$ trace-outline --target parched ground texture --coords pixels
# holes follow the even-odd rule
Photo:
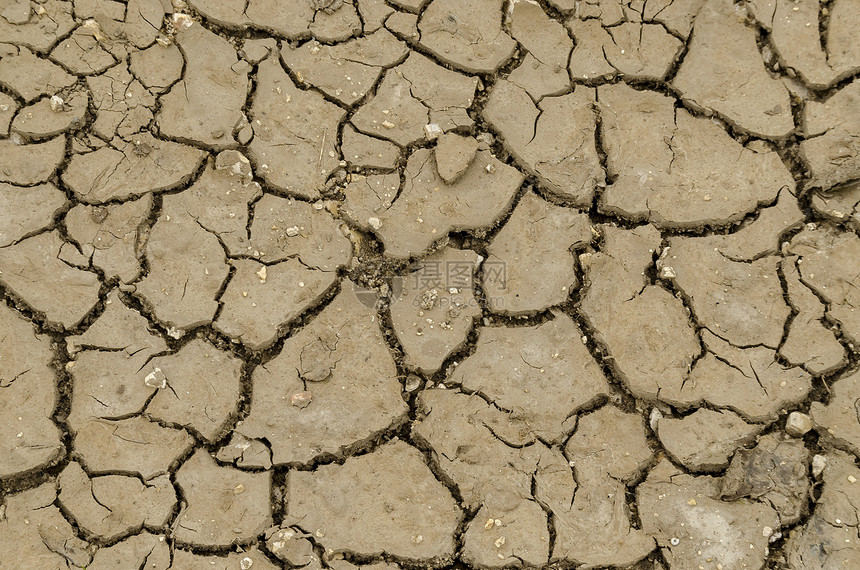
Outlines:
[[[0,562],[0,569],[400,569],[533,567],[703,570],[860,568],[860,4],[857,0],[0,0]]]

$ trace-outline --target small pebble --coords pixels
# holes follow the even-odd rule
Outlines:
[[[785,429],[786,433],[794,437],[801,437],[810,431],[813,427],[812,422],[809,416],[800,412],[791,412],[786,420]]]

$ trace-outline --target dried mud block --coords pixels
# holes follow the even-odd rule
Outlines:
[[[406,41],[412,42],[418,39],[419,35],[417,26],[418,16],[414,14],[394,11],[385,21],[385,27],[398,37]]]
[[[470,524],[465,536],[464,555],[470,563],[502,567],[520,559],[530,566],[546,565],[549,557],[549,542],[546,527],[546,513],[539,510],[540,504],[570,505],[576,485],[563,457],[535,439],[527,424],[488,404],[481,397],[440,389],[421,392],[418,405],[422,411],[421,419],[413,424],[412,435],[433,449],[440,468],[457,485],[467,509],[480,508],[479,515]],[[533,479],[536,487],[534,496],[531,488]]]
[[[59,135],[64,132],[77,130],[82,126],[88,103],[88,97],[86,92],[82,90],[74,90],[69,95],[64,94],[60,97],[56,96],[42,99],[20,110],[11,126],[12,131],[32,140],[41,140]]]
[[[391,4],[392,4],[403,10],[414,13],[419,13],[427,4],[429,0],[391,0]]]
[[[425,251],[437,240],[444,238],[451,231],[485,228],[491,225],[503,215],[510,205],[524,177],[514,168],[501,163],[488,151],[480,150],[462,178],[449,186],[439,176],[432,151],[428,149],[419,149],[410,156],[406,166],[404,188],[388,208],[385,200],[371,190],[348,197],[344,207],[347,212],[378,212],[372,225],[374,232],[384,244],[386,255],[398,258],[416,256]]]
[[[810,414],[818,432],[825,440],[829,440],[840,447],[849,450],[860,458],[860,404],[858,404],[858,394],[860,394],[860,373],[855,373],[834,382],[831,391],[831,396],[828,404],[813,402],[810,410]]]
[[[46,59],[39,58],[29,50],[21,47],[16,55],[8,55],[0,59],[0,84],[30,103],[44,95],[52,95],[62,89],[69,87],[75,83],[76,78],[66,72],[59,66]]]
[[[177,542],[188,545],[226,548],[234,544],[250,542],[272,524],[270,497],[271,472],[259,473],[244,472],[231,467],[220,467],[205,450],[197,450],[176,472],[175,479],[187,504],[178,514],[174,535]]]
[[[477,0],[433,0],[423,12],[418,25],[420,33],[419,44],[434,54],[442,61],[469,73],[494,73],[512,56],[517,44],[502,28],[502,0],[481,1]]]
[[[757,47],[755,29],[746,25],[743,20],[745,10],[737,9],[730,0],[708,0],[696,18],[689,50],[672,84],[686,101],[698,107],[716,112],[732,124],[758,136],[769,138],[784,138],[794,129],[789,94],[782,82],[768,73]]]
[[[0,219],[0,247],[5,247],[18,241],[50,224],[56,214],[66,205],[66,196],[51,183],[22,187],[0,183],[0,211],[5,213]]]
[[[70,412],[68,418],[69,425],[75,429],[92,420],[134,416],[141,413],[150,400],[163,377],[148,379],[149,370],[144,371],[143,366],[154,356],[167,350],[165,340],[149,332],[146,318],[123,304],[115,290],[108,296],[104,312],[83,334],[67,336],[66,343],[71,359],[68,370],[73,380]]]
[[[280,354],[264,366],[256,367],[253,376],[253,396],[249,415],[235,431],[251,439],[266,438],[271,445],[273,464],[306,463],[321,455],[337,454],[351,446],[367,440],[404,419],[408,407],[401,397],[397,371],[380,329],[376,312],[362,303],[355,295],[352,282],[344,281],[340,294],[306,326],[286,341]]]
[[[645,435],[644,419],[639,415],[625,413],[613,406],[607,406],[582,417],[576,431],[565,446],[565,456],[569,459],[579,485],[571,501],[561,510],[555,510],[556,541],[552,560],[572,562],[590,567],[599,566],[626,566],[634,564],[649,554],[655,547],[654,540],[638,529],[632,527],[625,498],[626,486],[643,471],[652,454]]]
[[[720,564],[724,568],[763,568],[767,557],[769,538],[779,526],[777,514],[771,507],[757,503],[719,501],[719,480],[706,476],[696,477],[681,473],[664,458],[649,474],[647,479],[637,487],[636,496],[643,530],[655,538],[668,564],[673,567],[692,568],[707,564],[709,568]]]
[[[860,180],[826,191],[816,190],[811,193],[810,205],[813,210],[840,223],[845,223],[856,231],[860,231]]]
[[[529,501],[520,501],[504,514],[507,524],[493,516],[500,516],[499,511],[483,506],[468,525],[463,537],[464,543],[462,554],[463,560],[481,568],[502,568],[518,562],[529,566],[538,567],[546,564],[548,558],[546,514],[537,502]],[[497,519],[501,523],[498,527],[494,524]]]
[[[96,113],[96,119],[92,126],[93,133],[105,140],[111,140],[116,135],[126,138],[134,136],[150,124],[153,118],[152,110],[156,107],[156,97],[131,75],[126,64],[122,63],[109,69],[99,76],[87,77],[87,84],[89,88]],[[144,156],[148,156],[144,148],[139,152]],[[176,156],[178,162],[182,162],[182,156]],[[180,154],[177,149],[170,154]],[[147,141],[150,147],[157,146]],[[174,164],[165,162],[165,166]]]
[[[770,32],[770,37],[783,65],[796,71],[805,83],[815,89],[823,89],[860,70],[860,42],[850,39],[844,35],[845,24],[852,20],[855,27],[860,24],[856,14],[840,13],[843,5],[848,6],[852,2],[839,2],[832,6],[826,45],[819,31],[820,6],[817,2],[806,0],[792,1],[778,0],[765,3],[765,10],[754,4],[753,14],[761,25]],[[854,57],[846,57],[854,46]]]
[[[237,411],[240,392],[242,361],[235,357],[196,338],[174,354],[155,358],[146,365],[145,371],[151,371],[144,381],[152,375],[155,379],[158,391],[146,407],[146,414],[159,421],[192,429],[211,444],[224,436]]]
[[[717,411],[701,408],[692,414],[681,418],[663,417],[656,422],[656,432],[662,444],[669,454],[685,467],[695,472],[710,472],[719,471],[726,468],[732,455],[741,447],[752,442],[764,426],[748,424],[741,418],[730,411]]]
[[[686,40],[692,30],[695,19],[706,0],[646,0],[642,13],[643,19],[663,24],[668,31]]]
[[[689,375],[682,379],[675,378],[661,382],[660,399],[673,405],[683,408],[700,406],[704,401],[717,408],[727,408],[741,415],[747,422],[772,422],[785,410],[799,404],[808,396],[812,385],[810,375],[800,367],[785,366],[777,360],[777,353],[772,349],[762,346],[743,348],[735,347],[704,329],[700,336],[708,352],[698,360]]]
[[[351,166],[360,168],[391,169],[395,168],[400,157],[400,149],[394,144],[385,140],[377,139],[356,131],[351,125],[347,124],[343,127],[342,144],[342,150],[344,158]],[[399,188],[399,176],[397,176],[397,185]]]
[[[582,314],[595,330],[598,341],[606,347],[622,380],[636,397],[655,399],[666,385],[683,383],[693,361],[702,351],[687,310],[681,300],[659,286],[649,285],[644,273],[651,264],[661,240],[659,233],[653,226],[642,226],[630,231],[604,225],[599,228],[604,237],[602,252],[581,254],[580,260],[585,272],[585,291],[581,304]]]
[[[78,538],[74,529],[66,520],[54,503],[57,496],[54,482],[49,482],[33,489],[4,497],[4,515],[0,525],[0,555],[4,561],[19,561],[33,568],[48,570],[67,570],[71,567],[87,568],[93,555],[87,544]]]
[[[242,48],[238,51],[241,57],[250,63],[255,65],[268,57],[272,54],[278,53],[278,41],[274,38],[266,37],[258,39],[246,39],[242,44]]]
[[[439,135],[434,152],[438,173],[446,183],[451,184],[461,177],[473,160],[480,144],[472,137],[467,137],[451,133]]]
[[[267,266],[252,260],[236,260],[231,263],[235,270],[226,289],[220,298],[223,308],[213,326],[218,330],[254,350],[262,350],[272,345],[286,329],[286,325],[294,320],[306,310],[320,301],[335,283],[338,274],[306,267],[298,259],[292,258],[285,261]]]
[[[46,142],[30,144],[20,144],[12,140],[0,140],[0,183],[7,183],[28,186],[44,182],[53,176],[62,161],[66,146],[66,140],[64,136],[59,136]]]
[[[712,244],[719,253],[728,260],[735,261],[752,262],[765,256],[778,253],[782,248],[781,238],[787,231],[799,228],[805,217],[799,207],[797,199],[788,189],[784,188],[779,192],[779,196],[774,205],[760,209],[757,217],[741,225],[737,230],[730,234],[708,236],[707,243]],[[696,243],[706,243],[704,240]]]
[[[390,207],[394,199],[398,196],[401,181],[398,171],[388,174],[372,175],[365,177],[358,175],[353,175],[352,180],[344,190],[345,202],[339,207],[339,213],[353,224],[368,232],[381,227],[381,222],[378,217]]]
[[[232,147],[237,145],[232,136],[234,128],[241,122],[248,88],[248,73],[250,66],[239,62],[235,48],[225,40],[200,25],[193,25],[176,33],[176,42],[181,50],[186,62],[184,77],[160,98],[161,108],[156,121],[162,135],[183,142],[193,142],[218,150]]]
[[[341,222],[332,218],[330,214],[317,206],[300,201],[282,198],[267,194],[255,204],[253,222],[250,229],[251,254],[266,264],[296,258],[306,267],[327,272],[332,272],[349,263],[352,257],[352,244],[341,232]]]
[[[183,210],[193,217],[199,225],[216,235],[231,255],[248,254],[250,247],[247,229],[249,218],[249,207],[262,196],[262,190],[258,182],[251,181],[250,161],[237,151],[231,150],[220,153],[215,162],[211,162],[194,184],[187,189],[177,194],[166,196],[164,200],[165,207],[175,208]]]
[[[257,74],[257,86],[250,109],[254,138],[249,145],[250,156],[260,177],[279,190],[291,192],[310,199],[318,198],[328,176],[338,168],[339,160],[336,149],[338,126],[345,116],[346,111],[327,101],[319,93],[297,89],[276,58],[269,58],[260,63]]]
[[[509,219],[487,248],[488,258],[484,265],[483,287],[491,309],[500,313],[514,315],[530,314],[566,302],[579,285],[575,272],[576,264],[573,250],[583,248],[593,239],[588,216],[568,208],[552,205],[535,194],[527,193],[521,199]]]
[[[433,119],[433,113],[464,111],[472,105],[478,78],[465,76],[444,68],[417,52],[412,52],[404,63],[386,72],[373,98],[359,108],[350,120],[356,129],[369,135],[389,140],[401,146],[406,146],[424,139],[427,135],[425,128]]]
[[[14,98],[4,93],[0,93],[0,135],[6,137],[9,133],[9,127],[19,107]]]
[[[231,436],[230,442],[217,452],[216,457],[219,461],[228,462],[233,462],[240,467],[255,467],[264,469],[268,469],[272,466],[271,455],[271,451],[262,441],[249,439],[239,434],[234,432]]]
[[[158,192],[175,188],[187,182],[204,159],[206,153],[193,147],[167,141],[159,140],[144,132],[134,136],[129,142],[120,142],[118,148],[104,147],[86,154],[74,155],[62,175],[62,179],[75,193],[80,201],[90,204],[100,204],[108,201],[131,198],[151,192]]]
[[[290,491],[286,504],[285,525],[296,524],[314,533],[318,542],[330,553],[349,552],[362,556],[378,556],[384,554],[430,563],[448,563],[454,555],[454,534],[463,515],[448,490],[435,479],[419,451],[396,439],[381,446],[369,454],[348,458],[343,465],[333,464],[323,465],[312,472],[291,470],[286,478]]]
[[[385,29],[381,29],[373,34],[331,46],[314,41],[307,42],[298,47],[285,46],[281,51],[281,55],[288,68],[303,82],[309,83],[347,106],[351,106],[363,98],[373,88],[383,69],[393,66],[404,59],[409,52],[406,45]]]
[[[72,430],[74,435],[74,449],[91,474],[122,471],[137,474],[146,481],[165,473],[176,460],[188,452],[194,444],[194,439],[184,430],[163,427],[139,415],[126,419],[97,419],[84,422],[77,428]]]
[[[364,34],[370,34],[381,28],[389,15],[393,13],[394,9],[383,0],[357,0],[358,11],[363,22]]]
[[[403,278],[403,289],[391,304],[390,310],[393,328],[404,351],[406,364],[426,375],[433,375],[440,369],[446,358],[463,346],[476,318],[481,315],[481,309],[474,295],[474,275],[480,258],[474,251],[445,248],[417,263],[412,272]]]
[[[596,116],[593,109],[595,90],[579,86],[574,93],[557,97],[545,97],[536,107],[524,89],[502,79],[495,85],[483,114],[485,118],[502,136],[504,145],[527,171],[538,179],[541,186],[553,194],[573,202],[574,205],[589,207],[596,187],[604,185],[604,176],[595,147]]]
[[[57,62],[77,75],[94,75],[104,71],[117,63],[117,59],[113,56],[111,52],[103,48],[98,38],[102,36],[96,26],[86,24],[75,29],[71,35],[52,50],[50,56],[52,60]],[[91,20],[94,24],[96,20]]]
[[[663,273],[670,266],[673,281],[688,299],[699,325],[737,346],[750,346],[761,345],[775,349],[780,345],[786,320],[792,311],[785,301],[778,273],[780,257],[768,256],[752,261],[734,261],[720,251],[713,237],[699,238],[670,238],[669,251],[663,262]]]
[[[860,119],[856,110],[860,105],[860,81],[855,81],[822,102],[809,101],[804,108],[803,122],[805,134],[808,138],[800,142],[801,154],[809,166],[811,178],[807,186],[826,190],[845,182],[853,181],[860,178]]]
[[[352,570],[359,568],[366,570],[400,570],[402,566],[392,563],[378,562],[378,563],[362,565],[360,564],[353,564],[344,560],[330,560],[328,562],[329,566],[335,570]]]
[[[318,6],[310,1],[290,2],[284,5],[270,0],[227,0],[193,0],[188,3],[208,19],[221,26],[243,29],[250,27],[292,40],[304,39],[312,36],[321,41],[328,42],[343,41],[361,32],[361,21],[351,0],[340,2],[328,2],[326,6]]]
[[[125,20],[122,29],[122,36],[131,44],[139,49],[143,49],[154,43],[161,27],[166,14],[165,3],[158,0],[128,0]]]
[[[823,485],[813,513],[804,525],[792,530],[786,545],[787,560],[791,568],[802,570],[824,570],[834,568],[850,568],[860,557],[860,543],[856,538],[859,516],[857,509],[860,499],[860,472],[851,456],[835,449],[826,455],[826,467],[823,472]]]
[[[566,72],[569,56],[573,47],[573,42],[562,25],[549,17],[536,1],[518,1],[512,5],[508,16],[511,34],[528,52],[522,64],[509,75],[509,81],[527,91],[532,98],[538,100],[547,95],[557,95],[570,90],[570,78]]]
[[[598,19],[592,18],[584,20],[574,17],[566,21],[566,26],[577,41],[569,59],[568,70],[571,77],[575,80],[592,80],[600,78],[611,78],[617,74],[617,70],[606,60],[605,47],[612,45],[612,38]]]
[[[411,86],[408,80],[400,73],[393,71],[386,73],[373,99],[359,108],[352,118],[352,124],[360,131],[389,140],[402,147],[412,144],[424,138],[425,134],[424,128],[429,122],[428,108],[411,93]]]
[[[108,295],[103,313],[92,323],[83,334],[66,336],[67,349],[73,359],[78,352],[89,349],[117,353],[129,360],[131,368],[141,366],[151,357],[167,348],[166,344],[162,338],[153,335],[148,331],[149,324],[146,318],[123,304],[116,289]]]
[[[133,52],[130,57],[129,70],[146,88],[161,92],[167,90],[182,77],[182,71],[186,64],[183,53],[175,43],[165,46],[157,43],[144,50]],[[190,57],[186,55],[189,59],[188,65],[195,65],[197,62],[192,62]],[[183,49],[187,49],[187,45],[183,44]],[[189,76],[185,80],[192,80]]]
[[[60,0],[47,0],[39,4],[43,10],[33,10],[29,3],[18,0],[3,0],[0,4],[0,36],[6,42],[27,47],[41,53],[47,52],[60,38],[65,36],[76,26],[72,14],[72,2]],[[27,8],[26,12],[21,8]]]
[[[825,315],[825,307],[815,293],[802,282],[796,256],[786,256],[781,263],[782,272],[787,285],[788,301],[796,313],[790,322],[788,334],[778,353],[791,364],[797,366],[802,366],[813,375],[823,375],[834,371],[843,366],[847,361],[846,351],[824,319]]]
[[[223,248],[215,235],[205,229],[178,204],[165,204],[161,216],[152,229],[145,247],[145,253],[149,266],[149,273],[136,286],[136,294],[146,300],[157,318],[170,328],[187,330],[211,322],[218,308],[217,298],[229,271]]]
[[[0,248],[0,280],[11,292],[25,300],[34,310],[44,313],[47,319],[68,329],[73,328],[90,312],[99,300],[100,283],[97,274],[78,269],[58,259],[63,242],[56,230],[34,236],[6,248]]]
[[[629,21],[620,23],[608,28],[604,27],[595,19],[582,20],[575,17],[565,22],[577,43],[571,55],[568,67],[573,79],[588,80],[620,74],[631,79],[650,80],[663,80],[671,69],[683,46],[680,40],[669,33],[662,25]]]
[[[537,438],[547,442],[558,442],[571,432],[576,423],[576,412],[595,403],[608,393],[608,385],[600,367],[582,343],[576,341],[583,333],[569,317],[557,312],[554,319],[538,326],[519,328],[486,327],[481,329],[474,353],[460,362],[446,382],[460,385],[467,391],[483,394],[502,409],[509,410],[512,419],[528,425]]]
[[[721,495],[722,499],[735,500],[747,497],[769,505],[777,511],[782,526],[797,524],[804,512],[810,492],[810,480],[808,474],[810,453],[804,446],[802,441],[785,437],[775,432],[762,437],[753,449],[740,449],[735,455],[721,483]]]
[[[856,33],[858,25],[858,15],[856,2],[849,0],[839,0],[830,6],[830,16],[826,47],[829,61],[832,66],[837,69],[845,69],[850,68],[856,70],[860,64],[860,42]]]
[[[91,563],[87,566],[87,570],[114,570],[118,568],[138,568],[142,570],[166,570],[170,569],[171,552],[164,536],[152,534],[145,532],[131,536],[112,546],[101,548],[94,553]]]
[[[827,306],[826,315],[828,321],[838,323],[843,334],[855,341],[860,341],[860,312],[854,309],[860,305],[860,291],[857,287],[857,276],[860,271],[860,239],[856,234],[840,232],[824,228],[805,230],[792,239],[789,252],[799,256],[798,263],[802,282],[811,289]]]
[[[175,491],[168,477],[164,475],[144,483],[135,477],[120,475],[108,475],[90,478],[77,462],[71,462],[58,476],[59,502],[81,529],[104,540],[113,541],[124,535],[135,533],[144,527],[159,528],[167,524],[177,500]]]
[[[600,207],[603,211],[637,220],[648,220],[661,227],[694,228],[705,224],[724,225],[739,220],[762,205],[772,203],[783,188],[794,191],[793,178],[775,151],[744,148],[712,121],[692,116],[686,110],[674,108],[674,100],[654,92],[637,91],[623,84],[598,88],[602,140],[607,153],[607,172],[613,183],[605,190]]]
[[[231,552],[225,556],[219,555],[201,555],[178,549],[173,550],[173,564],[169,567],[174,569],[227,570],[245,569],[258,570],[274,570],[278,569],[257,547],[252,547],[239,553]]]
[[[150,215],[153,199],[151,195],[145,195],[139,199],[123,203],[100,206],[91,206],[80,204],[72,208],[65,216],[65,224],[70,237],[74,240],[94,266],[104,271],[107,278],[118,277],[123,283],[129,283],[137,279],[142,271],[138,257],[143,243],[143,227]]]
[[[3,332],[0,338],[0,354],[4,355],[0,363],[0,440],[0,479],[14,476],[37,469],[56,460],[64,451],[59,430],[52,420],[53,411],[57,400],[56,380],[50,364],[54,357],[48,337],[35,334],[31,325],[3,304],[0,308],[0,328]]]

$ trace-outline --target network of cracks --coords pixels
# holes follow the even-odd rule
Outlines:
[[[860,237],[860,5],[857,0],[292,0],[0,0],[0,529],[0,568],[179,569],[542,567],[661,569],[851,568],[860,564]]]

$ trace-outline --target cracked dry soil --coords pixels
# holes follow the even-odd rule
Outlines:
[[[859,0],[0,0],[0,569],[394,569],[531,567],[690,570],[860,568],[860,42]]]

